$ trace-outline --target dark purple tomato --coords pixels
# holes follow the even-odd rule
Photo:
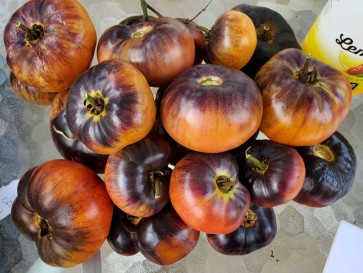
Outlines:
[[[330,205],[346,195],[352,187],[356,173],[357,161],[355,153],[353,148],[345,137],[340,132],[335,132],[331,137],[319,144],[296,148],[299,153],[302,157],[305,163],[306,169],[306,175],[302,189],[294,199],[298,203],[313,207],[322,207]]]
[[[271,243],[275,237],[277,231],[276,218],[273,208],[263,208],[252,204],[247,212],[241,225],[233,232],[226,234],[207,234],[207,241],[214,249],[220,253],[228,255],[245,255],[262,248]]]

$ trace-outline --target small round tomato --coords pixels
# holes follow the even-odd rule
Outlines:
[[[89,69],[76,80],[70,89],[66,104],[66,117],[69,128],[73,135],[86,145],[91,150],[100,154],[110,154],[116,152],[128,145],[137,142],[146,136],[152,129],[156,114],[156,108],[153,95],[151,89],[142,73],[132,65],[124,61],[114,59],[99,63]]]
[[[229,233],[236,229],[241,224],[250,204],[250,196],[248,190],[238,179],[238,165],[234,156],[230,152],[212,154],[195,152],[190,152],[180,160],[176,164],[171,176],[170,187],[170,199],[173,206],[184,222],[194,229],[204,232],[216,234],[222,234]]]
[[[107,161],[105,172],[105,183],[108,192],[115,205],[128,214],[137,217],[148,217],[156,213],[162,209],[169,200],[169,183],[171,170],[168,167],[172,154],[172,148],[168,141],[158,134],[150,133],[146,137],[139,141],[129,145],[117,152],[110,155]]]
[[[244,185],[247,187],[251,195],[251,202],[256,205],[263,207],[272,207],[286,203],[294,199],[302,188],[306,172],[304,162],[300,155],[294,148],[276,143],[270,140],[257,140],[249,142],[249,147],[244,154],[240,154],[237,159],[239,166],[239,177]]]
[[[211,29],[207,33],[206,43],[204,47],[205,55],[205,61],[208,63],[217,64],[236,69],[240,69],[248,63],[254,53],[257,43],[257,36],[254,24],[250,18],[246,14],[233,10],[229,10],[221,15],[216,21]]]
[[[207,241],[214,249],[220,253],[227,255],[243,255],[251,253],[266,246],[272,242],[276,235],[277,230],[276,217],[273,208],[267,208],[259,207],[253,204],[251,204],[250,208],[249,208],[241,225],[234,231],[228,234],[207,234]]]

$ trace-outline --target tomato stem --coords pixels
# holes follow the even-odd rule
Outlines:
[[[245,228],[250,228],[255,226],[257,221],[257,215],[250,209],[248,209],[247,213],[245,215],[242,223],[241,226]]]
[[[306,58],[303,66],[299,71],[297,75],[297,77],[301,82],[306,83],[315,83],[317,79],[317,71],[315,67],[312,67],[310,70],[310,62],[312,58],[312,57],[309,53]]]
[[[45,220],[38,215],[37,213],[35,216],[35,219],[38,224],[40,228],[40,236],[42,237],[46,236],[49,240],[52,240],[53,238],[53,230],[49,224],[47,220]]]
[[[139,223],[142,219],[142,217],[138,217],[127,214],[127,218],[132,224],[136,226],[136,225],[140,224]]]
[[[257,29],[257,35],[258,39],[264,42],[267,42],[271,40],[272,38],[272,37],[269,30],[270,30],[269,26],[264,24],[261,24]]]
[[[96,93],[95,97],[92,96],[87,93],[84,93],[83,95],[85,99],[84,104],[89,112],[94,115],[98,115],[101,114],[104,109],[105,105],[104,99],[103,99],[101,95],[97,94]]]
[[[216,182],[216,183],[218,187],[222,192],[227,193],[231,191],[231,190],[237,186],[237,179],[236,177],[232,177],[230,178],[226,176],[218,176]]]
[[[26,39],[30,44],[34,45],[44,34],[44,29],[42,25],[40,24],[33,24],[31,28],[30,28],[26,26],[21,22],[17,21],[16,24],[17,27],[22,30],[26,33],[25,35]]]
[[[251,148],[251,146],[246,149],[245,154],[246,159],[253,163],[254,166],[261,172],[262,172],[266,171],[267,167],[267,164],[266,164],[250,154],[249,152]]]
[[[211,4],[212,0],[210,0],[206,6],[201,10],[191,19],[187,19],[182,23],[187,24],[194,20],[202,13],[207,9],[210,4]]]
[[[149,178],[153,185],[154,189],[154,195],[156,199],[160,198],[161,194],[160,190],[161,182],[160,177],[167,176],[165,175],[170,175],[170,170],[166,168],[167,169],[164,169],[152,171],[149,174]]]
[[[148,5],[146,1],[147,0],[140,0],[142,10],[143,14],[143,17],[145,21],[149,21],[148,10]]]

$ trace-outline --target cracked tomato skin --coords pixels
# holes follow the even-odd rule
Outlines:
[[[12,219],[16,226],[26,238],[35,242],[40,258],[49,265],[61,267],[71,267],[84,262],[98,251],[106,239],[110,229],[113,210],[113,204],[102,180],[94,171],[79,163],[63,159],[57,159],[45,162],[28,170],[20,179],[18,187],[18,195],[13,204],[11,213]]]
[[[112,60],[107,60],[97,64],[89,69],[79,77],[70,88],[66,104],[66,116],[68,125],[71,132],[92,151],[101,154],[110,154],[118,151],[130,144],[137,142],[146,136],[152,130],[156,115],[156,107],[151,89],[142,73],[132,65],[124,61],[114,59]],[[96,106],[92,107],[91,103],[87,102],[85,96],[89,96],[97,100]]]
[[[45,92],[59,92],[67,90],[78,75],[84,71],[90,66],[94,53],[97,40],[95,27],[85,8],[81,5],[79,1],[71,0],[58,1],[46,0],[32,0],[27,2],[17,10],[13,14],[6,25],[4,31],[4,41],[7,55],[6,56],[8,66],[17,79],[33,87]],[[37,39],[29,41],[24,31],[16,26],[17,22],[20,22],[30,29],[34,24],[38,24],[44,29],[44,35]]]
[[[309,65],[309,71],[316,70],[316,75],[311,74],[311,80],[303,81],[299,78],[298,74],[303,67],[308,55],[300,49],[292,48],[282,50],[276,54],[260,68],[256,75],[255,80],[261,91],[263,102],[263,114],[260,126],[260,131],[273,141],[290,146],[308,146],[320,143],[332,135],[342,123],[349,111],[352,100],[352,90],[349,82],[346,76],[341,72],[311,57]]]

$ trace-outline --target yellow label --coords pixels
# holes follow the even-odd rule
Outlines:
[[[351,84],[354,96],[363,94],[363,40],[360,29],[363,24],[362,16],[360,13],[363,8],[363,1],[349,0],[342,1],[336,0],[329,0],[302,43],[301,46],[304,51],[310,54],[315,58],[343,72],[347,77]]]

